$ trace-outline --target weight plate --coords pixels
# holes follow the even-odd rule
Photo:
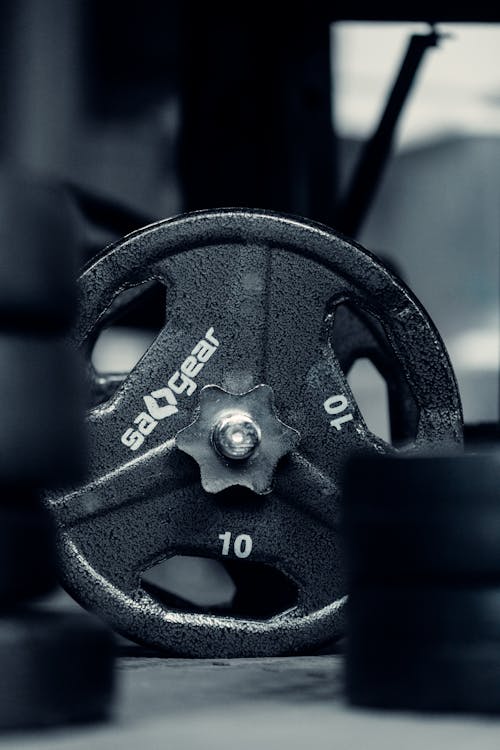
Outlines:
[[[385,382],[387,394],[391,440],[394,445],[403,445],[414,438],[418,416],[418,407],[413,398],[412,393],[403,368],[396,357],[382,325],[378,320],[361,309],[355,309],[352,305],[344,304],[336,309],[335,322],[332,332],[332,343],[343,372],[347,375],[358,360],[367,359],[372,363]]]
[[[5,484],[33,484],[41,486],[59,484],[80,475],[85,454],[81,422],[83,402],[82,377],[75,353],[68,345],[56,338],[41,338],[2,333],[0,337],[0,431],[0,481]]]
[[[442,645],[434,648],[415,642],[396,644],[361,642],[348,647],[346,662],[346,694],[350,703],[357,706],[388,709],[451,712],[496,713],[500,712],[500,649],[498,643]]]
[[[61,188],[17,175],[2,173],[0,177],[0,325],[5,328],[27,331],[54,330],[65,330],[72,321],[76,307],[75,281],[77,274],[77,247],[76,220],[67,196]]]
[[[0,728],[13,729],[57,725],[105,718],[110,710],[113,688],[114,645],[109,630],[87,614],[26,610],[13,613],[3,613],[0,619],[0,659],[2,666],[0,678]]]
[[[500,456],[492,454],[440,457],[387,457],[376,459],[363,457],[352,460],[346,474],[344,510],[343,515],[349,576],[353,587],[374,584],[400,583],[408,585],[419,582],[464,584],[475,581],[500,581]]]
[[[390,452],[394,449],[369,432],[336,357],[330,337],[337,307],[347,301],[379,320],[402,367],[418,414],[410,445],[418,449],[461,445],[461,408],[454,376],[442,343],[431,321],[408,289],[367,252],[323,226],[269,212],[228,209],[191,214],[146,227],[115,244],[85,270],[79,281],[81,308],[74,334],[75,345],[88,352],[115,297],[124,289],[155,278],[167,286],[167,320],[155,341],[109,400],[90,410],[87,421],[91,437],[89,477],[85,484],[46,499],[59,528],[59,550],[65,586],[80,601],[103,616],[119,631],[141,642],[191,656],[245,656],[286,653],[313,647],[343,633],[346,588],[338,527],[342,469],[346,459],[357,451]],[[175,445],[178,433],[193,424],[202,425],[219,392],[230,402],[264,384],[271,391],[277,420],[300,436],[300,442],[279,460],[268,495],[233,485],[218,493],[213,483],[207,492],[201,488],[199,464]],[[176,553],[272,565],[294,582],[298,591],[296,605],[266,620],[170,609],[141,584],[141,573]],[[246,468],[264,457],[265,439],[243,464],[221,455],[218,471],[241,485]],[[217,386],[202,403],[197,395],[207,385]],[[212,438],[203,427],[199,440]]]
[[[427,588],[379,587],[353,590],[349,598],[349,634],[346,661],[346,684],[348,700],[357,705],[379,707],[430,710],[500,711],[500,588]]]
[[[46,512],[32,505],[16,507],[2,504],[0,508],[0,606],[4,607],[13,603],[45,595],[55,587],[57,582],[55,554],[55,542],[51,520]],[[16,501],[15,494],[11,491],[8,498],[10,502]],[[1,503],[5,501],[5,494],[3,490]]]
[[[418,642],[434,645],[493,642],[497,642],[500,654],[500,590],[499,586],[478,588],[464,587],[459,588],[429,587],[379,587],[351,590],[349,600],[349,633],[354,649],[357,643],[401,644]]]

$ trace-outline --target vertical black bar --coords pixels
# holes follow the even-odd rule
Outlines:
[[[181,92],[182,102],[181,156],[180,169],[185,209],[230,206],[260,207],[288,211],[325,221],[331,216],[333,201],[333,144],[330,107],[331,95],[329,32],[329,18],[309,10],[301,3],[293,5],[280,19],[275,13],[241,12],[239,8],[224,13],[217,5],[188,2],[183,5],[182,72]]]

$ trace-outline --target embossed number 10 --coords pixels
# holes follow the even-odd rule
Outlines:
[[[235,556],[239,558],[246,558],[251,554],[252,548],[252,538],[247,534],[240,534],[234,539],[233,548]],[[218,535],[218,538],[223,542],[222,555],[226,556],[229,554],[232,532],[228,531]]]

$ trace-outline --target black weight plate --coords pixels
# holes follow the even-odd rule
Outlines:
[[[57,338],[25,336],[2,333],[0,340],[0,482],[15,484],[33,484],[57,486],[66,481],[80,475],[84,457],[84,444],[82,430],[83,393],[81,367],[73,350]]]
[[[363,707],[390,709],[444,712],[500,713],[500,647],[498,643],[462,644],[444,645],[433,647],[416,642],[392,644],[362,641],[349,645],[346,660],[346,695],[351,704]]]
[[[377,459],[362,457],[353,460],[347,470],[343,514],[349,574],[352,586],[390,583],[447,582],[465,585],[476,580],[484,584],[488,580],[500,582],[500,456],[493,454],[439,457],[385,457]]]
[[[400,645],[417,642],[436,645],[491,642],[497,642],[500,651],[500,587],[466,588],[422,587],[418,588],[390,587],[379,586],[350,591],[348,610],[349,616],[349,634],[353,645],[367,642]]]
[[[109,714],[113,691],[114,643],[109,631],[95,619],[86,614],[27,610],[21,610],[15,613],[3,613],[0,619],[0,727],[4,729],[16,729],[43,726],[50,726],[101,719]]]
[[[61,188],[21,176],[3,173],[0,177],[0,327],[26,331],[63,330],[72,322],[76,308],[77,238],[75,227],[76,218],[67,196]]]
[[[387,338],[383,327],[379,321],[360,309],[354,310],[351,306],[341,305],[336,312],[332,338],[332,343],[343,372],[347,375],[355,362],[361,359],[368,359],[375,367],[385,382],[387,391],[391,439],[394,445],[404,445],[407,441],[411,442],[416,432],[416,425],[418,418],[418,408],[412,396],[411,390],[403,369],[394,354],[391,343]]]
[[[64,583],[77,600],[94,609],[129,637],[182,654],[198,656],[276,654],[307,649],[342,634],[344,627],[345,584],[341,538],[338,532],[342,467],[354,451],[390,452],[394,449],[368,431],[329,340],[336,309],[345,300],[375,316],[383,325],[406,379],[418,412],[412,443],[415,447],[461,446],[461,408],[455,381],[444,347],[431,321],[408,289],[367,252],[320,225],[268,212],[230,209],[197,213],[152,225],[123,239],[90,265],[80,278],[81,313],[74,333],[75,345],[86,350],[119,291],[155,278],[167,286],[167,322],[160,334],[110,400],[89,411],[87,422],[91,437],[89,477],[85,485],[47,499],[59,527],[59,548]],[[214,495],[202,491],[198,465],[175,447],[175,435],[195,419],[199,389],[210,384],[241,394],[262,383],[272,388],[278,417],[301,434],[300,445],[279,463],[272,492],[262,497],[236,487]],[[275,567],[294,581],[299,591],[296,606],[267,620],[171,611],[142,587],[140,573],[173,554],[194,554],[225,560],[221,536],[229,532],[233,541],[243,533],[253,540],[249,560]],[[210,339],[211,353],[190,384],[181,384],[180,368],[201,346],[205,353]],[[324,404],[332,396],[342,401],[345,420],[335,425]],[[149,397],[161,389],[156,403],[161,409],[155,424],[142,416]],[[226,557],[237,558],[237,548],[229,547]],[[174,405],[169,381],[178,387]]]
[[[52,523],[46,512],[32,505],[18,506],[4,504],[5,492],[1,490],[0,495],[0,607],[44,595],[52,590],[57,584],[55,552],[55,541]],[[15,499],[10,489],[8,501],[12,503]]]

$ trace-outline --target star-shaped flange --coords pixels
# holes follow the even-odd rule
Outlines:
[[[232,394],[215,385],[206,386],[200,391],[199,412],[195,421],[177,433],[176,440],[177,448],[192,456],[199,464],[203,489],[210,493],[216,493],[235,485],[247,487],[257,494],[266,494],[271,492],[274,472],[279,460],[296,446],[300,439],[299,432],[285,424],[277,417],[272,388],[262,384],[243,394]]]

